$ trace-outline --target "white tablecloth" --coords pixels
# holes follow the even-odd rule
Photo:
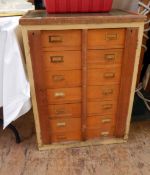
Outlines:
[[[24,114],[28,111],[29,111],[31,107],[30,96],[30,90],[29,83],[27,79],[26,74],[24,63],[24,60],[20,45],[19,38],[20,33],[19,29],[19,25],[18,25],[20,17],[2,17],[4,18],[0,18],[0,106],[3,106],[3,110],[4,128],[13,121]]]

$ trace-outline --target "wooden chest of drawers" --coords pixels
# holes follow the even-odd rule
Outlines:
[[[35,121],[39,148],[44,149],[48,147],[54,148],[64,146],[81,146],[104,143],[120,143],[126,141],[128,136],[134,92],[142,37],[144,17],[121,11],[115,10],[105,14],[69,14],[49,15],[44,11],[32,11],[25,15],[20,21],[22,28],[26,57],[29,78],[30,80]]]

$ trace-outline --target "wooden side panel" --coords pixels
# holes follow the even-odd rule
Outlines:
[[[124,57],[122,61],[122,65],[121,80],[119,96],[118,103],[117,113],[116,117],[116,121],[115,136],[118,137],[123,137],[125,133],[126,122],[128,113],[129,104],[131,91],[131,87],[132,83],[134,66],[135,61],[135,57],[137,46],[138,32],[138,28],[127,28],[126,31],[125,46]]]
[[[29,31],[28,34],[30,48],[30,52],[32,61],[32,65],[33,71],[34,81],[36,96],[37,103],[39,115],[41,130],[41,137],[43,144],[49,144],[50,140],[49,135],[48,117],[48,109],[43,106],[47,105],[47,100],[46,96],[45,85],[43,79],[42,58],[41,47],[40,42],[41,44],[41,32],[39,31]]]

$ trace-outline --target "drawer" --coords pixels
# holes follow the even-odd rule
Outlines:
[[[67,119],[51,119],[49,123],[50,125],[50,129],[51,133],[55,133],[68,132],[77,132],[81,131],[81,119],[79,118],[71,118]]]
[[[68,132],[66,133],[56,133],[51,135],[51,142],[54,142],[52,143],[57,142],[61,142],[76,141],[81,141],[81,132]]]
[[[94,129],[88,129],[86,133],[87,139],[94,139],[103,138],[112,137],[114,134],[114,127],[110,126],[108,126],[104,128]]]
[[[81,70],[72,70],[70,71],[49,71],[45,73],[45,79],[46,87],[49,88],[55,88],[72,87],[77,87],[81,86]]]
[[[95,99],[100,100],[111,100],[116,101],[118,97],[119,91],[119,85],[107,85],[105,86],[88,86],[87,91],[88,100],[92,99],[97,100]]]
[[[116,64],[121,64],[122,59],[123,55],[123,49],[114,49],[110,50],[88,50],[88,54],[87,59],[89,69],[90,68],[102,68],[110,65],[112,66]]]
[[[115,114],[116,112],[117,106],[116,102],[112,101],[97,102],[95,101],[92,102],[93,101],[87,103],[87,110],[88,116],[99,115],[111,114]]]
[[[94,30],[89,30],[88,33],[88,49],[103,49],[120,48],[124,48],[125,38],[125,29],[92,29]]]
[[[54,30],[56,31],[42,31],[41,36],[41,38],[43,50],[51,51],[70,50],[81,50],[81,30],[64,30],[58,31]]]
[[[87,128],[90,129],[97,129],[101,128],[106,129],[110,127],[110,126],[114,126],[115,122],[115,115],[106,115],[104,116],[93,116],[87,117]]]
[[[68,118],[73,117],[81,117],[81,103],[78,103],[74,104],[69,104],[53,105],[49,105],[48,107],[49,113],[49,117],[52,118],[57,118],[70,117]]]
[[[89,69],[88,72],[88,85],[98,85],[113,84],[119,84],[120,82],[121,67],[119,66],[117,67],[101,69]]]
[[[48,89],[47,92],[47,96],[48,104],[55,104],[70,103],[76,103],[81,102],[81,88],[63,88],[59,89]]]
[[[79,51],[61,51],[63,52],[57,51],[59,52],[43,52],[43,56],[44,68],[46,70],[68,70],[77,69],[81,69],[81,52]]]

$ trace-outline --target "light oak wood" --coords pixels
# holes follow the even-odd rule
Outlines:
[[[123,51],[122,49],[111,49],[109,50],[106,49],[102,50],[88,50],[87,60],[88,66],[88,68],[103,68],[107,66],[113,66],[117,64],[118,65],[120,65],[122,61]]]
[[[121,68],[120,66],[112,67],[110,65],[109,69],[108,67],[104,69],[90,69],[87,71],[88,77],[88,85],[104,85],[119,84],[120,80],[121,72]]]
[[[81,119],[79,118],[71,118],[67,119],[69,118],[65,119],[66,118],[62,119],[51,119],[49,122],[51,130],[51,133],[58,133],[69,132],[67,133],[71,132],[75,132],[73,133],[78,132],[78,134],[81,130]]]
[[[61,144],[59,143],[63,143],[64,145],[69,142],[74,142],[81,141],[81,132],[80,131],[78,132],[70,132],[64,133],[66,132],[62,133],[56,133],[51,135],[51,139],[53,143],[53,144],[57,143]]]
[[[79,51],[56,51],[58,52],[54,51],[56,52],[43,52],[43,56],[42,54],[44,65],[44,69],[47,70],[51,70],[49,71],[56,70],[54,71],[59,70],[68,70],[81,69],[81,52]]]
[[[76,103],[74,104],[66,104],[54,105],[50,105],[48,106],[49,114],[49,118],[64,118],[65,116],[65,118],[69,117],[67,118],[76,117],[81,117],[81,103]]]
[[[90,101],[89,103],[88,101],[87,110],[88,116],[99,115],[115,114],[116,114],[117,105],[115,101],[103,101],[99,102],[95,101]]]
[[[90,100],[94,100],[92,99],[99,101],[106,100],[110,100],[117,101],[119,92],[119,85],[107,85],[103,86],[88,86],[87,91],[88,97],[88,101]]]
[[[81,50],[81,30],[63,30],[59,31],[42,31],[41,38],[41,44],[43,48],[43,50],[51,51],[70,50]],[[44,49],[45,48],[47,49]]]
[[[120,48],[124,48],[125,31],[125,29],[103,29],[99,30],[93,29],[94,30],[89,30],[88,35],[88,49],[105,49]]]
[[[81,88],[77,87],[79,88],[69,88],[53,89],[48,89],[47,92],[47,98],[48,104],[56,104],[71,103],[81,102]]]
[[[95,139],[98,138],[96,139],[101,138],[108,138],[113,136],[113,131],[114,133],[113,129],[114,130],[111,126],[105,126],[105,127],[100,129],[96,129],[92,130],[92,129],[87,130],[87,138],[90,139]]]
[[[109,128],[113,126],[113,128],[115,124],[115,120],[116,116],[114,115],[106,115],[102,116],[91,116],[87,118],[87,129],[93,129],[106,128],[108,127]]]
[[[49,88],[59,88],[76,87],[80,87],[81,85],[81,70],[75,70],[63,71],[57,70],[59,71],[54,70],[56,71],[46,71],[45,74],[44,81],[45,79],[46,87]]]

